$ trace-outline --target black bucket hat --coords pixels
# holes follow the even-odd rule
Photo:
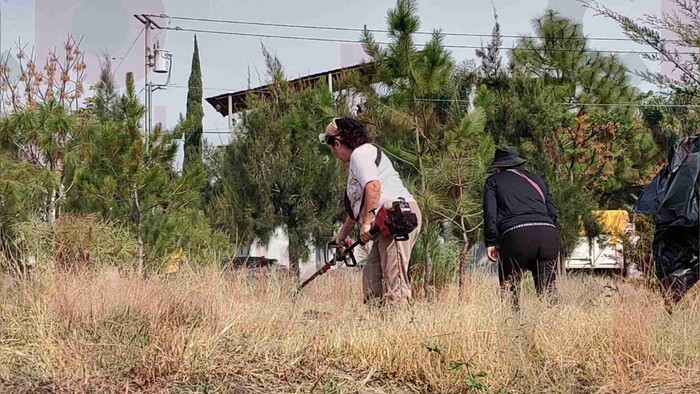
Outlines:
[[[518,152],[515,147],[507,147],[503,148],[497,147],[494,156],[494,158],[491,164],[490,169],[491,170],[498,168],[506,168],[518,166],[525,163],[527,161],[520,157]]]

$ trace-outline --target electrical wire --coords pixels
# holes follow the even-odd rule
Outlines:
[[[162,28],[166,30],[239,36],[247,37],[270,38],[339,43],[360,43],[356,40],[352,40],[318,37],[306,37],[256,33],[250,33],[184,28],[178,26]],[[195,21],[251,25],[326,30],[349,31],[364,31],[360,29],[305,25],[299,25],[261,22],[249,22],[187,17],[161,15],[147,15],[153,17]],[[555,103],[555,105],[582,106],[613,106],[691,108],[700,107],[700,105],[633,103]],[[657,54],[657,52],[643,51],[608,50],[582,50],[586,52],[640,54]],[[469,102],[469,100],[459,99],[418,99],[418,101],[429,102]],[[490,35],[465,33],[445,33],[445,35],[459,36],[490,37]],[[593,37],[586,40],[617,41],[630,41],[632,40],[604,37]],[[461,45],[443,45],[449,48],[481,49],[481,46]],[[224,91],[232,91],[236,89],[202,87],[203,90]],[[203,131],[204,134],[230,134],[230,131]],[[497,49],[514,50],[524,50],[537,51],[535,48],[501,48]],[[501,37],[522,38],[543,38],[535,36],[505,36]],[[550,51],[580,52],[575,50],[565,49],[553,49]],[[171,85],[167,87],[180,88],[189,88],[182,85]],[[383,30],[367,30],[373,32],[388,32]],[[416,34],[432,34],[425,32],[419,32]],[[379,44],[387,45],[387,43],[379,42]],[[683,54],[693,54],[688,52]]]
[[[605,107],[610,106],[637,107],[659,107],[682,108],[700,108],[700,104],[665,104],[661,103],[657,104],[651,103],[591,103],[566,102],[551,103],[554,105],[581,106]],[[417,98],[416,101],[423,102],[472,102],[467,99],[425,99]]]
[[[602,107],[611,106],[634,107],[657,107],[680,108],[700,108],[700,105],[696,104],[664,104],[642,103],[554,103],[557,105],[582,106]]]
[[[183,28],[179,26],[174,27],[168,27],[162,29],[181,32],[189,32],[207,34],[227,35],[236,36],[266,38],[284,39],[291,40],[324,42],[337,43],[352,43],[357,44],[362,43],[357,40],[317,37],[280,35],[275,34],[253,33],[249,33],[225,31],[200,29]],[[600,50],[588,49],[578,50],[570,49],[555,48],[551,49],[545,49],[546,52],[584,52],[597,53],[620,54],[635,54],[658,55],[657,51],[608,50]],[[444,48],[462,49],[483,49],[483,46],[469,45],[442,44]],[[498,47],[499,50],[526,51],[538,51],[541,49],[533,48],[518,48]],[[677,52],[680,54],[690,55],[695,53],[694,52]],[[390,43],[382,42],[376,42],[382,45],[390,45]],[[418,46],[426,46],[427,44],[421,43],[417,43]]]
[[[363,32],[366,30],[358,28],[312,25],[250,21],[230,20],[207,18],[202,18],[179,16],[173,16],[165,14],[155,15],[151,14],[146,16],[157,18],[178,20],[200,22],[240,25],[291,28],[313,30],[339,31],[348,32]],[[562,40],[576,40],[601,41],[634,42],[632,39],[621,37],[561,37]],[[442,32],[443,36],[466,37],[491,38],[493,34],[479,33]],[[535,39],[541,39],[545,38],[541,36],[523,35],[501,35],[502,38],[509,38],[518,39],[522,38]],[[375,29],[367,29],[368,32],[389,34],[389,30]],[[415,35],[432,35],[434,32],[418,31]],[[666,40],[669,42],[683,42],[680,40]]]
[[[639,107],[652,107],[685,108],[700,108],[700,104],[687,104],[641,103],[589,103],[567,102],[558,102],[552,104],[556,105],[579,106],[588,106],[599,107],[616,106]],[[467,99],[443,99],[421,98],[417,98],[416,101],[421,102],[459,102],[470,103],[471,101]],[[210,87],[204,87],[201,89],[206,90],[234,92],[237,90],[235,89],[213,88]],[[188,86],[178,85],[168,85],[167,88],[171,87],[181,89],[188,89]]]
[[[588,106],[599,107],[616,106],[639,107],[657,107],[680,108],[700,108],[700,104],[685,104],[643,103],[624,102],[620,103],[590,103],[568,102],[551,103],[554,105],[581,106]],[[421,102],[460,102],[469,103],[473,101],[467,99],[449,99],[427,98],[416,98],[416,101]],[[237,90],[232,88],[231,89],[207,87],[202,87],[203,90],[234,92]],[[183,85],[175,84],[166,86],[168,88],[189,89],[189,87]]]
[[[229,88],[231,89],[223,88],[203,87],[202,86],[202,90],[217,91],[221,91],[230,92],[235,91],[238,89]],[[171,84],[163,87],[167,88],[188,89],[189,89],[189,87],[184,85],[176,84]]]
[[[114,74],[116,74],[120,67],[133,49],[136,43],[139,39],[145,30],[145,26],[144,26],[136,38],[133,42],[130,47],[126,53],[122,58],[120,62],[115,69],[113,73]]]

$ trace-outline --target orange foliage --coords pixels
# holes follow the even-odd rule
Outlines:
[[[553,132],[553,139],[550,143],[546,143],[543,150],[549,161],[554,164],[558,177],[562,179],[570,179],[581,184],[584,189],[591,191],[599,189],[615,175],[615,164],[618,159],[613,152],[613,146],[619,143],[619,132],[621,125],[615,121],[608,121],[601,123],[593,121],[588,114],[577,116],[573,125],[560,127]],[[635,129],[640,129],[644,126],[639,122],[634,122],[631,126]]]

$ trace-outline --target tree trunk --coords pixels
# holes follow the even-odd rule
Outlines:
[[[134,210],[133,217],[137,227],[137,271],[140,276],[144,276],[144,254],[143,245],[142,228],[140,206],[139,198],[137,189],[135,185],[133,185]]]
[[[291,271],[294,276],[294,278],[299,279],[300,275],[299,258],[299,246],[291,239],[294,237],[290,237],[289,248],[288,246],[289,256],[289,266]]]
[[[458,288],[459,298],[462,299],[464,294],[465,270],[467,262],[469,244],[467,235],[467,231],[463,213],[462,213],[460,207],[460,225],[462,234],[463,246],[460,252],[458,274],[459,275],[458,282]],[[464,188],[462,185],[461,168],[458,167],[459,196],[460,206],[464,196]]]
[[[59,188],[57,192],[58,193],[54,202],[53,213],[53,219],[56,220],[60,214],[58,210],[58,206],[61,201],[65,199],[66,189],[65,185],[64,166],[63,160],[59,160],[57,164],[57,174],[59,177]]]
[[[64,183],[62,179],[59,185],[57,200],[56,202],[59,203],[64,200],[65,200],[66,196],[66,188]],[[53,204],[55,205],[54,210],[54,219],[58,219],[61,213],[58,209],[58,204]]]
[[[432,259],[430,253],[429,238],[427,229],[429,225],[429,221],[427,215],[425,217],[424,215],[422,227],[426,229],[422,236],[425,244],[425,266],[424,291],[429,302],[433,301],[433,293],[431,285],[432,283]],[[418,169],[420,174],[421,184],[421,189],[424,193],[426,190],[426,184],[425,175],[423,167],[422,154],[420,140],[420,130],[418,126],[418,117],[414,107],[414,115],[413,115],[416,150],[418,161]],[[415,96],[414,98],[414,106],[415,104]]]
[[[295,279],[299,280],[300,276],[300,257],[304,248],[306,248],[304,235],[299,234],[295,234],[295,231],[290,231],[291,226],[288,223],[287,228],[287,232],[289,243],[288,249],[289,261],[289,267]],[[296,220],[290,220],[289,223],[294,223]]]
[[[51,161],[48,165],[47,169],[53,172],[58,177],[59,183],[58,189],[50,189],[47,203],[46,216],[46,221],[51,224],[55,223],[58,217],[58,204],[64,196],[65,192],[63,162],[60,158],[55,161]]]
[[[566,256],[563,250],[560,250],[560,252],[558,256],[558,274],[563,277],[567,275],[566,264]]]
[[[140,276],[144,276],[144,251],[142,233],[142,226],[139,218],[137,225],[137,271]],[[138,215],[140,216],[140,212]]]
[[[56,208],[56,192],[52,187],[49,192],[46,210],[46,214],[45,218],[47,223],[52,224],[55,222]]]
[[[55,216],[56,191],[52,187],[48,189],[48,194],[46,202],[45,211],[45,221],[50,224],[53,224]],[[53,162],[46,163],[46,169],[49,171],[54,172]]]
[[[425,270],[424,291],[428,302],[432,302],[434,298],[434,294],[432,284],[432,263],[431,250],[429,244],[428,235],[424,233],[425,247]]]
[[[461,300],[464,296],[465,290],[466,267],[468,260],[468,254],[469,244],[465,233],[463,239],[463,246],[460,252],[459,259],[459,275],[458,282],[459,296]]]

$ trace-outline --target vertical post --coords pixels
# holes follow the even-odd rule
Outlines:
[[[332,96],[333,91],[332,80],[332,75],[330,72],[328,75],[328,82],[329,90]]]
[[[146,109],[145,114],[145,123],[144,127],[145,133],[146,151],[148,154],[151,123],[151,93],[150,70],[151,57],[150,50],[150,42],[151,38],[150,36],[151,22],[147,18],[145,25],[145,74],[144,78],[145,84],[144,90],[145,94],[145,105]]]
[[[232,95],[228,95],[227,100],[228,98],[228,118],[229,132],[233,134],[233,104]]]

